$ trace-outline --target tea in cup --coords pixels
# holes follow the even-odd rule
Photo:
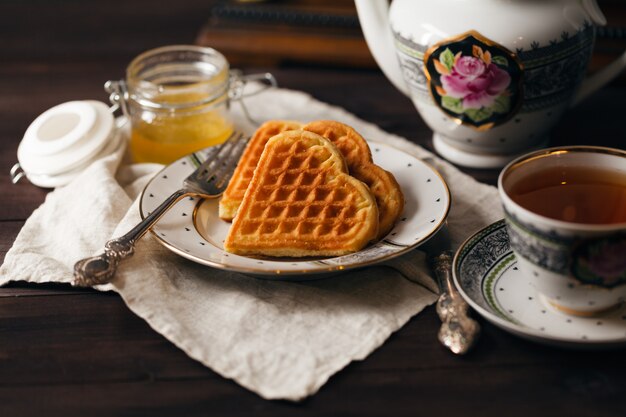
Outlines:
[[[528,154],[513,161],[504,168],[499,177],[498,186],[505,213],[510,244],[516,256],[520,270],[528,277],[546,303],[567,314],[584,315],[598,314],[623,302],[626,296],[626,151],[595,146],[570,146],[543,150]]]

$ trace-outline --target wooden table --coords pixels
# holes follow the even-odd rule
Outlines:
[[[435,338],[439,322],[432,306],[417,316],[362,362],[353,363],[330,379],[317,394],[299,404],[264,400],[189,358],[128,310],[117,294],[75,289],[65,285],[37,285],[17,283],[0,288],[0,415],[78,415],[82,416],[141,415],[246,415],[273,416],[302,414],[312,416],[345,415],[473,415],[492,416],[511,415],[624,416],[626,412],[626,361],[623,350],[596,352],[557,349],[531,343],[510,335],[479,318],[484,332],[476,348],[466,357],[456,357],[441,347]],[[108,100],[101,87],[105,80],[120,78],[126,65],[135,54],[159,45],[192,42],[208,6],[205,1],[178,1],[162,6],[144,0],[136,2],[70,2],[62,9],[59,2],[8,2],[0,8],[0,50],[3,56],[0,67],[0,243],[0,262],[30,214],[42,203],[48,191],[23,182],[12,186],[7,174],[16,157],[16,148],[28,124],[45,109],[65,101],[77,99]],[[408,100],[393,88],[379,71],[295,66],[278,68],[245,68],[246,72],[272,70],[282,86],[305,91],[323,101],[341,106],[361,118],[430,149],[432,136]],[[552,144],[594,144],[626,148],[626,124],[624,120],[625,85],[614,83],[569,112],[553,132]],[[479,180],[494,184],[498,171],[464,170]]]

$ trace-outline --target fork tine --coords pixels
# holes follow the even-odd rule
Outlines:
[[[222,160],[223,157],[229,155],[230,149],[235,141],[241,138],[242,134],[239,132],[234,132],[227,140],[218,146],[211,148],[207,154],[205,159],[187,179],[200,180],[205,177],[209,177],[214,173],[218,166],[217,162]],[[200,158],[194,154],[199,161]]]
[[[247,144],[247,140],[238,140],[233,146],[231,151],[226,159],[221,162],[218,167],[215,173],[216,181],[216,185],[219,189],[223,187],[225,188],[233,174],[236,166]]]
[[[242,134],[235,131],[221,144],[217,146],[210,148],[201,164],[196,169],[190,176],[198,178],[207,174],[202,174],[212,165],[224,154],[228,154],[228,150],[237,139],[241,138]],[[198,161],[202,160],[197,153],[194,155]]]
[[[200,193],[210,195],[218,195],[222,193],[231,177],[235,167],[247,143],[247,138],[240,132],[234,132],[224,143],[210,150],[205,160],[184,182],[186,187],[191,188]]]

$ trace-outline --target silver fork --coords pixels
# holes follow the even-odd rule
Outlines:
[[[236,165],[249,139],[239,132],[234,132],[222,145],[212,148],[208,153],[205,161],[190,175],[184,180],[181,188],[172,194],[143,220],[123,236],[108,241],[102,254],[80,260],[74,266],[74,277],[71,285],[83,287],[105,284],[111,281],[115,274],[119,263],[123,260],[133,255],[135,243],[177,202],[185,196],[194,196],[202,198],[215,198],[222,194],[231,178]]]

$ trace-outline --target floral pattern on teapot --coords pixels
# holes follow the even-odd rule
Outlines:
[[[443,41],[430,48],[424,55],[424,68],[433,100],[447,115],[464,124],[480,130],[485,130],[506,121],[516,113],[522,101],[522,65],[514,53],[482,36],[473,30],[456,38]]]

